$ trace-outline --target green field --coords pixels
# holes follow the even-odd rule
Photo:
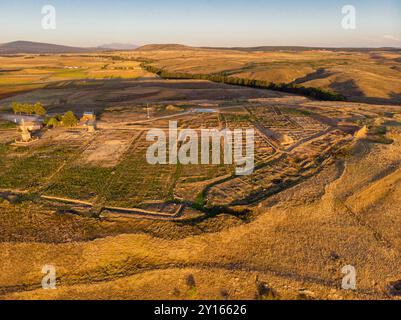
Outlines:
[[[32,152],[26,147],[15,148],[4,144],[0,146],[0,188],[8,189],[33,190],[43,185],[44,182],[54,174],[61,164],[75,152],[74,148],[68,145],[59,145],[47,146],[36,149]]]

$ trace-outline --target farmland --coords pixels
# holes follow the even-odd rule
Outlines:
[[[320,88],[333,93],[339,94],[353,101],[372,103],[390,103],[399,104],[401,91],[400,68],[400,51],[371,51],[316,49],[293,51],[289,49],[275,50],[252,49],[246,50],[229,50],[186,47],[148,45],[132,53],[125,53],[130,57],[141,57],[148,61],[147,65],[172,76],[181,74],[189,78],[204,75],[214,75],[230,77],[235,82],[245,83],[253,81],[268,84],[272,83],[277,85],[284,84],[288,86],[301,86],[307,88]]]
[[[6,97],[16,93],[30,91],[36,89],[45,87],[52,83],[56,83],[63,80],[97,79],[124,78],[130,78],[145,77],[149,74],[142,70],[139,62],[114,60],[109,56],[103,57],[95,54],[91,55],[77,55],[73,56],[63,55],[42,55],[22,56],[18,55],[12,56],[4,56],[0,57],[0,97]]]
[[[0,57],[0,213],[0,257],[2,261],[0,277],[0,298],[5,299],[255,299],[398,299],[391,286],[401,280],[400,265],[400,194],[401,108],[398,104],[399,79],[389,66],[397,63],[398,53],[381,52],[380,57],[384,62],[380,68],[370,58],[368,53],[323,52],[319,61],[317,53],[255,52],[246,53],[233,50],[146,47],[136,51],[61,55],[27,55]],[[146,137],[149,130],[156,128],[168,131],[170,121],[176,121],[179,129],[193,129],[197,134],[203,129],[253,129],[255,134],[255,167],[252,175],[236,176],[234,164],[150,164],[145,157],[151,143]],[[195,73],[228,73],[267,81],[307,83],[338,90],[352,101],[321,101],[285,92],[225,84],[198,79],[164,79],[146,70],[143,62],[173,72]],[[11,105],[14,101],[22,103],[42,103],[50,116],[71,110],[79,117],[86,111],[94,111],[97,116],[96,132],[90,132],[81,127],[44,127],[37,140],[22,145],[15,142],[19,134],[12,120]],[[356,94],[339,85],[349,76],[339,67],[351,64],[356,58],[362,62],[354,68],[367,71],[358,80],[364,94]],[[43,291],[40,286],[42,266],[50,263],[58,267],[58,290]],[[341,290],[341,267],[352,264],[358,268],[358,288],[354,291]],[[374,92],[367,74],[371,74],[372,68],[377,68],[378,86],[386,84],[387,91]],[[331,76],[311,77],[322,66]]]

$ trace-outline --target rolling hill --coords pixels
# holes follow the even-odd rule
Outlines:
[[[74,53],[89,52],[102,51],[106,49],[102,48],[83,48],[52,44],[36,42],[24,41],[15,41],[7,43],[3,44],[0,44],[0,54],[17,54],[21,53],[38,54],[44,54],[67,53]]]
[[[261,81],[278,85],[301,86],[307,88],[319,88],[342,95],[351,101],[384,104],[401,104],[401,82],[400,73],[401,49],[393,48],[341,48],[333,49],[325,48],[279,47],[235,48],[197,48],[174,44],[166,45],[148,45],[131,52],[130,56],[153,61],[148,65],[156,70],[161,70],[168,74],[187,78],[211,75],[221,75],[246,81]]]
[[[199,50],[200,48],[193,47],[180,44],[149,44],[140,47],[135,50],[138,51],[166,51],[185,50]]]
[[[133,50],[138,48],[139,46],[134,44],[124,43],[108,43],[110,44],[105,44],[98,47],[99,49],[103,49],[120,50]]]

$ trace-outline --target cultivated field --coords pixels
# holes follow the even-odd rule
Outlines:
[[[156,66],[184,72],[231,72],[253,77],[276,77],[275,81],[291,82],[306,76],[306,82],[323,81],[328,86],[341,81],[336,70],[345,76],[339,62],[348,65],[359,59],[358,71],[367,68],[361,79],[379,65],[371,54],[338,52],[275,53],[199,49],[167,50],[151,47],[139,51],[109,54],[26,56],[0,57],[0,88],[4,95],[0,104],[0,299],[346,299],[396,299],[400,296],[401,270],[400,258],[401,242],[400,198],[401,182],[401,107],[393,104],[400,100],[390,92],[400,93],[399,81],[390,64],[398,65],[396,53],[375,53],[384,61],[378,75],[384,83],[391,83],[386,92],[374,93],[370,84],[363,88],[364,95],[349,95],[357,100],[376,99],[377,103],[318,101],[281,92],[229,85],[200,80],[165,80],[140,68],[144,58],[151,59]],[[171,120],[177,121],[179,129],[255,129],[255,171],[249,176],[235,176],[234,165],[215,164],[203,165],[167,164],[150,165],[146,159],[146,151],[152,143],[146,139],[147,131],[156,127],[167,131]],[[97,130],[92,133],[81,127],[42,128],[38,140],[23,144],[14,143],[18,135],[10,110],[12,101],[23,103],[42,102],[50,115],[71,110],[79,117],[85,111],[94,111],[97,116]],[[57,290],[41,290],[42,266],[51,264],[57,267]],[[357,289],[349,292],[341,289],[342,269],[346,265],[356,266],[357,274]],[[311,75],[324,66],[330,76],[312,80]],[[264,68],[268,64],[278,70],[273,75]]]
[[[390,103],[401,104],[401,51],[380,51],[320,50],[292,51],[288,49],[268,51],[256,50],[233,50],[205,49],[185,47],[149,45],[141,48],[133,53],[124,53],[128,57],[141,58],[148,61],[149,65],[174,73],[199,74],[221,74],[232,77],[270,82],[277,84],[284,83],[324,89],[339,93],[354,101],[385,104]]]
[[[130,78],[150,77],[154,76],[141,69],[139,61],[122,61],[117,57],[94,54],[70,55],[63,55],[18,55],[0,56],[0,99],[17,93],[45,87],[53,83],[58,83],[63,80],[97,79]]]

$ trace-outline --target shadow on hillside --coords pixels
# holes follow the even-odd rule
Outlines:
[[[44,87],[47,89],[69,89],[73,88],[75,89],[96,90],[100,88],[104,90],[123,89],[133,87],[139,87],[143,88],[150,87],[158,87],[172,89],[202,89],[206,90],[213,89],[229,89],[238,90],[238,88],[228,84],[212,82],[207,80],[187,79],[179,79],[173,80],[157,78],[114,78],[110,79],[86,79],[62,81],[50,83]],[[250,88],[244,88],[245,90]]]
[[[371,104],[382,105],[394,105],[401,106],[401,93],[390,93],[389,98],[369,97],[362,97],[358,98],[356,97],[351,100],[353,100],[359,102]]]
[[[388,98],[373,97],[367,96],[364,93],[359,87],[354,80],[349,80],[341,82],[335,82],[330,85],[330,89],[336,92],[344,95],[350,101],[364,103],[382,105],[401,105],[401,93],[391,93]]]
[[[340,93],[349,98],[354,98],[365,97],[365,95],[363,92],[356,83],[355,80],[346,80],[348,81],[336,82],[330,84],[330,89],[334,90],[336,92]]]
[[[328,72],[326,69],[322,68],[320,68],[314,72],[306,75],[306,76],[299,78],[292,82],[291,84],[301,84],[305,82],[322,79],[324,79],[334,74],[332,72]]]
[[[399,101],[397,102],[401,103],[401,92],[399,93],[394,93],[394,92],[390,94],[390,99],[394,100],[395,101]]]

